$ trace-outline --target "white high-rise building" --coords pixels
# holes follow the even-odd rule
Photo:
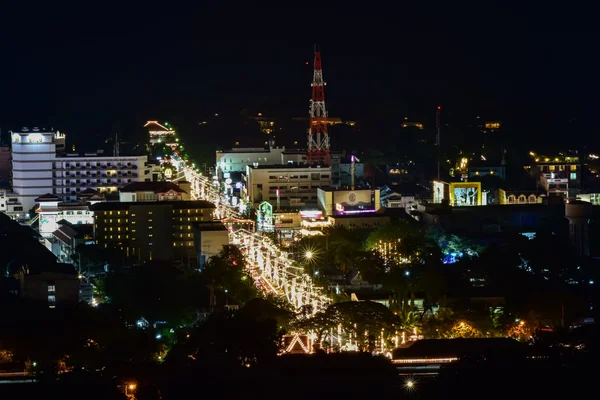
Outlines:
[[[12,151],[12,188],[26,212],[35,205],[35,199],[45,194],[52,194],[62,197],[64,201],[75,200],[78,193],[91,189],[103,192],[117,192],[119,187],[134,182],[145,181],[151,169],[146,167],[147,156],[109,156],[87,153],[83,156],[65,153],[65,144],[66,136],[57,131],[47,131],[36,128],[30,129],[24,128],[19,132],[11,132]]]

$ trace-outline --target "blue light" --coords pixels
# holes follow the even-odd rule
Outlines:
[[[157,340],[159,340],[163,337],[162,336],[161,334],[157,334],[156,337]]]
[[[405,271],[405,276],[410,276],[410,271],[406,270],[408,271]]]

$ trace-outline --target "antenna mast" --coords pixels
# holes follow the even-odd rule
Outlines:
[[[437,155],[437,179],[439,182],[440,178],[440,169],[441,147],[441,127],[440,118],[441,108],[439,105],[437,108],[436,117],[436,121],[437,133],[436,137]]]
[[[312,97],[310,103],[310,124],[308,132],[308,161],[309,165],[316,163],[329,165],[330,161],[330,142],[327,130],[327,115],[324,96],[324,89],[325,83],[323,80],[323,76],[320,52],[316,51],[316,45],[315,45],[314,68],[312,85]]]
[[[113,150],[113,154],[115,157],[119,157],[119,148],[118,133],[115,133],[115,141]]]

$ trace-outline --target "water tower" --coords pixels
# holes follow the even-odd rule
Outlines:
[[[582,256],[589,256],[588,229],[588,224],[592,214],[592,204],[588,202],[575,200],[565,204],[565,216],[569,221],[569,232],[571,243],[577,255]]]

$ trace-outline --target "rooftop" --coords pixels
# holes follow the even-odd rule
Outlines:
[[[125,193],[144,192],[165,193],[170,191],[174,191],[178,193],[187,193],[176,184],[171,182],[137,182],[131,183],[127,185],[120,189],[120,192]]]
[[[174,209],[216,209],[215,205],[211,202],[202,200],[194,200],[190,201],[181,200],[177,201],[160,201],[138,202],[102,202],[94,204],[89,207],[91,211],[103,211],[122,210],[126,210],[133,206],[154,206],[158,207],[165,206],[170,206]]]
[[[254,166],[256,165],[248,165],[249,168],[254,169],[288,169],[292,170],[305,169],[319,170],[320,169],[330,170],[330,166],[310,166],[306,164],[282,164],[260,165]]]

